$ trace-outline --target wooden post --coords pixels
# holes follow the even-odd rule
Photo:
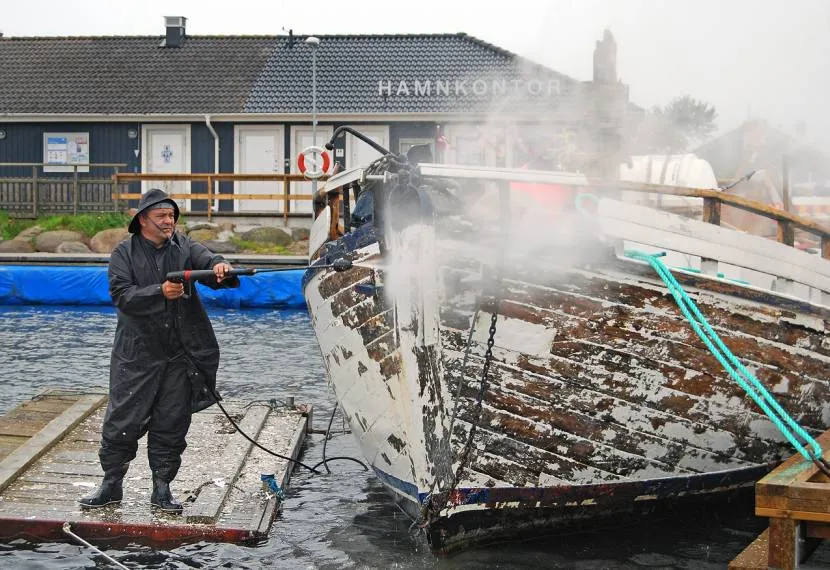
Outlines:
[[[787,155],[785,154],[782,159],[782,189],[783,209],[789,213],[791,210],[790,180],[789,165],[789,161]]]
[[[73,164],[73,215],[77,215],[78,205],[78,166]]]
[[[288,179],[286,176],[283,180],[284,207],[283,213],[283,217],[284,225],[287,226],[288,222],[289,203],[289,199],[288,197],[290,188],[290,184]]]
[[[721,216],[722,202],[717,198],[709,198],[707,197],[703,199],[703,221],[712,224],[720,226],[721,221]],[[701,258],[701,272],[708,275],[718,275],[719,262],[715,259],[705,258]]]
[[[821,239],[821,257],[825,259],[830,259],[830,236],[824,235]]]
[[[36,219],[38,215],[38,200],[39,196],[38,187],[38,176],[37,165],[33,165],[32,170],[32,201],[33,215]]]
[[[794,246],[794,229],[791,222],[786,220],[778,220],[777,229],[777,241],[789,246]]]
[[[771,518],[769,528],[769,539],[768,564],[770,568],[792,569],[797,567],[804,557],[802,542],[804,537],[802,522],[797,520],[780,518]]]
[[[721,221],[721,213],[722,203],[716,198],[704,198],[703,213],[703,221],[715,225],[720,225]]]
[[[115,212],[119,212],[119,201],[120,187],[118,183],[118,177],[119,169],[116,165],[114,168],[114,174],[112,178],[113,182],[113,187],[111,195],[115,195],[113,202]]]
[[[212,176],[208,176],[207,183],[208,187],[207,210],[207,217],[209,224],[211,221],[212,212],[213,184],[214,180]]]

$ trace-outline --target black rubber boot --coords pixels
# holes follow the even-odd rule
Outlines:
[[[123,495],[122,480],[128,469],[128,465],[124,465],[105,472],[104,478],[99,488],[90,496],[77,500],[83,509],[94,509],[121,502]]]
[[[182,504],[175,501],[170,490],[169,482],[155,476],[153,476],[153,488],[150,501],[152,506],[167,513],[180,514],[183,509]]]

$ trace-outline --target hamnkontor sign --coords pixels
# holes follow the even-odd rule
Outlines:
[[[445,80],[378,80],[378,94],[382,96],[400,96],[404,97],[421,96],[467,96],[471,95],[480,97],[493,96],[500,96],[504,97],[519,96],[549,97],[559,95],[561,90],[559,79],[481,79]]]

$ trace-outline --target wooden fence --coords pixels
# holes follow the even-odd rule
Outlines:
[[[30,176],[0,176],[0,210],[4,210],[14,217],[36,217],[41,214],[47,214],[116,211],[118,207],[117,202],[112,199],[112,195],[127,192],[127,186],[112,176],[101,175],[89,176],[85,173],[79,172],[79,168],[85,167],[98,170],[111,170],[114,176],[127,164],[94,163],[73,165],[73,171],[65,176],[42,176],[39,171],[46,164],[36,163],[0,163],[0,174],[4,167],[32,171]]]
[[[291,193],[291,182],[310,182],[303,174],[285,174],[271,173],[267,174],[239,173],[115,173],[113,179],[119,189],[129,182],[146,181],[201,182],[206,184],[207,193],[171,193],[170,197],[176,200],[202,200],[207,202],[206,216],[211,220],[213,213],[213,203],[217,201],[226,201],[267,200],[275,203],[282,202],[282,215],[286,223],[290,210],[290,202],[294,200],[313,200],[313,194]],[[245,193],[222,194],[215,191],[215,184],[221,182],[244,182],[242,181],[265,182],[275,182],[275,189],[282,189],[282,193]],[[136,193],[126,194],[118,192],[111,197],[117,203],[122,201],[139,199],[141,195]],[[322,183],[329,178],[323,175],[317,180]],[[250,215],[258,215],[255,211]],[[308,216],[313,216],[309,211]]]

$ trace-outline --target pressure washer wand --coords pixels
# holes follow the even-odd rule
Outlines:
[[[241,276],[252,276],[260,273],[286,271],[298,270],[331,268],[339,272],[352,268],[352,262],[346,259],[341,258],[336,260],[332,264],[322,265],[316,265],[304,267],[259,268],[235,268],[225,273],[226,277]],[[181,283],[206,280],[215,277],[214,270],[208,270],[187,270],[170,272],[166,274],[166,280],[176,283]]]

